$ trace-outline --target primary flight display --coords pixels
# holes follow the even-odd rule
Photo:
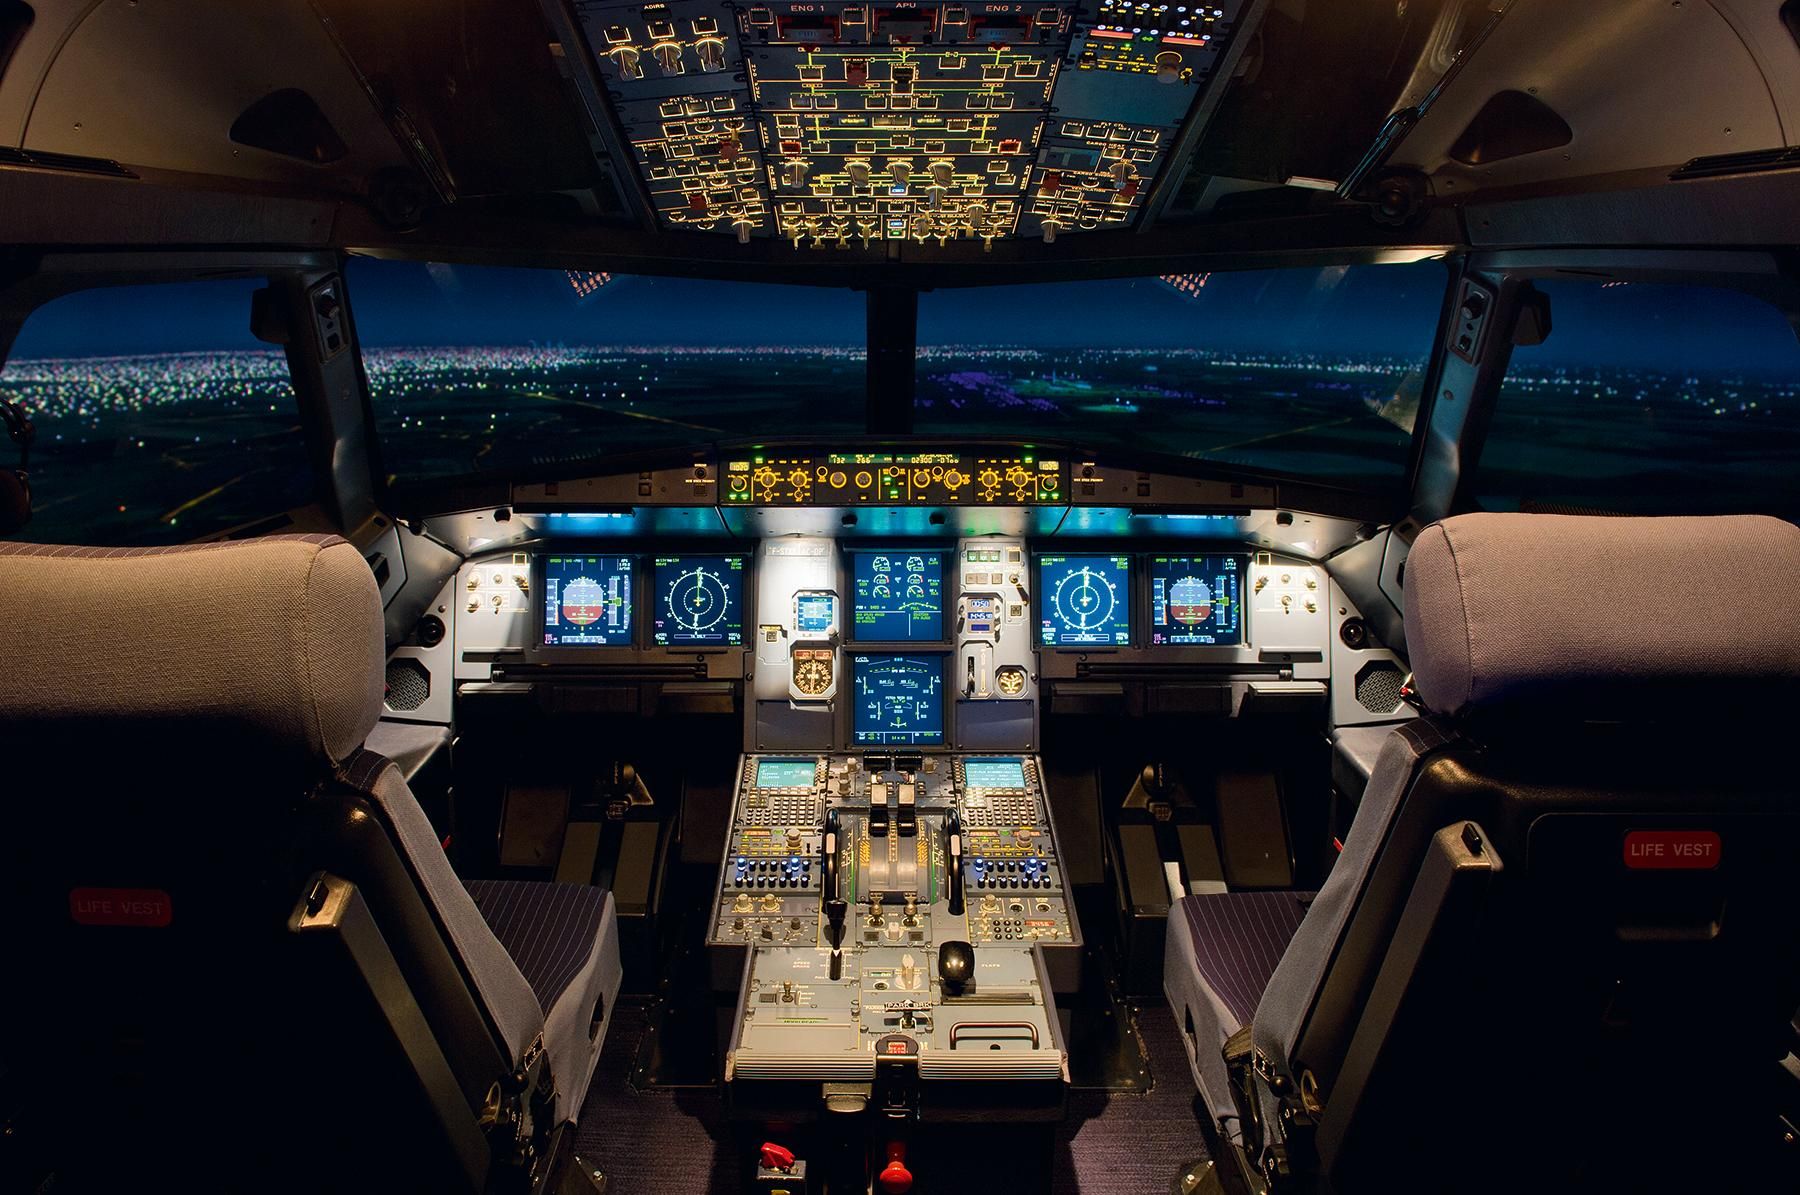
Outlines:
[[[1151,644],[1156,645],[1237,645],[1243,642],[1242,583],[1246,559],[1232,555],[1152,556],[1149,560]]]
[[[628,556],[577,554],[552,554],[544,556],[543,599],[544,617],[542,643],[548,647],[583,647],[630,646],[633,640],[633,559]]]

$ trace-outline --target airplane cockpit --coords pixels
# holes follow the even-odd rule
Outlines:
[[[10,968],[0,988],[0,1192],[418,1192],[433,1195],[1349,1195],[1370,1191],[1792,1191],[1800,1181],[1800,791],[1787,743],[1800,686],[1800,25],[1797,0],[1216,0],[1203,4],[922,0],[0,0],[0,887]]]

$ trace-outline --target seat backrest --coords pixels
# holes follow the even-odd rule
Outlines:
[[[1701,1095],[1762,1088],[1791,1040],[1788,1022],[1800,996],[1800,791],[1786,737],[1800,687],[1800,529],[1769,518],[1619,519],[1487,514],[1453,518],[1421,532],[1406,562],[1406,619],[1414,692],[1427,713],[1387,741],[1339,858],[1253,1016],[1253,1040],[1266,1074],[1263,1122],[1301,1124],[1290,1142],[1346,1191],[1434,1173],[1460,1189],[1525,1183],[1673,1183],[1766,1157],[1751,1147],[1778,1143],[1774,1110],[1719,1102],[1719,1116],[1742,1119],[1743,1137],[1710,1138],[1693,1123]]]
[[[191,1173],[200,1155],[209,1167],[252,1166],[261,1189],[466,1187],[471,1169],[442,1136],[442,1107],[458,1101],[470,1120],[543,1029],[537,1002],[453,873],[425,816],[392,766],[360,749],[381,711],[384,652],[380,599],[368,566],[350,543],[327,535],[140,550],[0,545],[0,784],[0,888],[9,898],[5,937],[11,975],[0,987],[0,1052],[6,1099],[21,1110],[14,1150],[42,1148],[24,1167],[58,1174],[58,1189],[82,1187],[81,1164],[131,1158],[134,1175],[153,1188],[157,1173]],[[398,978],[387,999],[374,1000],[349,954],[331,952],[290,926],[321,872],[354,884]],[[422,1093],[408,1043],[442,1055],[441,1091]],[[438,1147],[370,1153],[380,1141],[437,1143]],[[395,1009],[413,1017],[407,1039]]]

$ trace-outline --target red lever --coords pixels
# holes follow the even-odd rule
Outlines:
[[[792,1169],[796,1160],[793,1151],[774,1143],[766,1142],[760,1146],[760,1164],[765,1169],[776,1170],[786,1172]]]
[[[878,1185],[883,1195],[904,1195],[912,1190],[914,1179],[912,1174],[905,1164],[906,1145],[898,1141],[887,1144],[888,1163],[878,1175]]]

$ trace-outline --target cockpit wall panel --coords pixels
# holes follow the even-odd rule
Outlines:
[[[123,0],[32,0],[37,17],[0,82],[0,142],[39,151],[113,160],[125,165],[326,188],[355,186],[378,170],[405,166],[407,161],[308,4],[285,0],[251,4],[141,4]],[[247,108],[278,91],[292,88],[309,95],[341,144],[341,157],[322,146],[311,160],[233,142],[230,130]]]

